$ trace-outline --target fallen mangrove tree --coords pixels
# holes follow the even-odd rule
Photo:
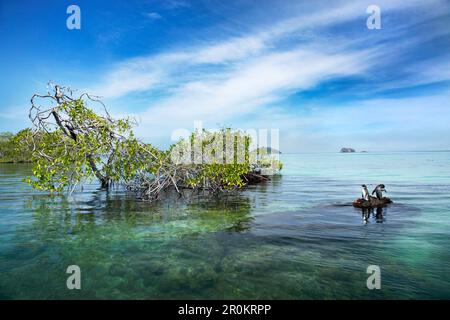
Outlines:
[[[97,97],[85,93],[75,96],[75,92],[67,87],[50,84],[47,94],[34,94],[31,99],[29,117],[32,123],[32,128],[20,131],[18,139],[31,151],[31,160],[33,164],[33,176],[26,181],[35,188],[52,192],[73,192],[76,187],[86,180],[97,178],[103,188],[109,188],[114,185],[123,185],[129,190],[136,192],[139,198],[150,201],[158,200],[166,191],[175,192],[182,195],[182,189],[207,190],[215,193],[241,189],[247,185],[266,181],[270,178],[261,171],[275,173],[283,167],[277,159],[256,151],[250,152],[251,138],[245,131],[224,128],[213,131],[204,130],[192,132],[190,136],[175,143],[167,150],[161,150],[136,138],[132,130],[136,124],[131,118],[115,119],[111,117],[102,101]],[[96,112],[87,104],[96,104]]]

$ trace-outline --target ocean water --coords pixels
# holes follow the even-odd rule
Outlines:
[[[244,192],[211,198],[199,195],[188,200],[165,201],[154,204],[138,201],[132,195],[121,190],[103,191],[95,184],[86,185],[71,196],[53,195],[33,190],[21,181],[30,173],[30,165],[0,164],[0,299],[425,299],[450,298],[450,152],[406,152],[402,153],[362,153],[282,154],[284,168],[281,175],[262,185],[248,187]],[[375,211],[364,221],[362,211],[351,206],[351,201],[360,196],[361,183],[369,185],[370,192],[376,184],[384,183],[393,204],[382,210]],[[381,272],[381,290],[369,290],[366,285],[368,265],[379,265]],[[68,265],[78,265],[81,270],[81,290],[69,290],[66,285]]]

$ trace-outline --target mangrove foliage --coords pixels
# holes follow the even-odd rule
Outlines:
[[[207,190],[214,193],[241,189],[251,183],[256,183],[268,180],[267,169],[272,173],[278,172],[282,166],[278,160],[256,151],[250,152],[252,138],[244,131],[225,128],[213,131],[204,130],[192,132],[190,136],[182,139],[165,150],[161,150],[136,138],[132,129],[136,124],[131,118],[113,119],[99,98],[86,93],[76,96],[70,88],[51,84],[51,90],[45,94],[37,94],[33,95],[29,112],[32,128],[21,131],[14,140],[20,148],[29,152],[28,156],[33,164],[33,176],[26,181],[35,188],[52,192],[72,191],[85,180],[97,179],[105,189],[115,185],[122,185],[135,192],[139,198],[151,201],[158,199],[167,192],[174,192],[183,195],[183,190]]]

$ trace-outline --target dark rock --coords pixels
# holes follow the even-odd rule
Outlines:
[[[372,197],[371,196],[370,201],[361,198],[353,201],[353,206],[359,208],[367,208],[382,207],[394,202],[390,198],[384,197],[380,199],[379,199]]]
[[[340,152],[343,153],[354,153],[355,151],[354,149],[350,148],[341,148]]]
[[[252,172],[251,172],[244,174],[242,177],[246,184],[256,184],[270,180],[268,176]]]

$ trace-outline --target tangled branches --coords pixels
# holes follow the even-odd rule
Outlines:
[[[30,147],[34,164],[33,173],[37,180],[28,180],[36,188],[52,191],[73,190],[82,179],[94,176],[100,181],[103,187],[107,187],[114,183],[124,182],[134,176],[143,163],[135,160],[143,157],[138,157],[143,146],[133,135],[131,128],[133,124],[130,119],[122,119],[116,120],[111,117],[103,104],[98,98],[85,93],[75,98],[73,92],[70,88],[52,85],[52,91],[44,95],[36,94],[32,96],[29,117],[33,125],[32,129],[23,133],[23,139]],[[99,115],[87,106],[88,101],[100,104],[103,110],[103,115]],[[152,155],[152,146],[145,146],[146,154]]]

